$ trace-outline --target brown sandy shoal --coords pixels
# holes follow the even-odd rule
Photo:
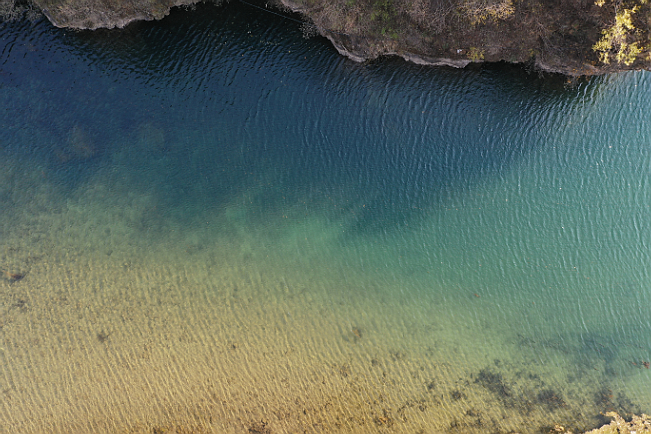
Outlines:
[[[129,261],[78,256],[74,261],[65,257],[53,262],[45,260],[33,264],[25,278],[14,283],[4,279],[0,286],[4,305],[1,350],[3,400],[0,415],[6,432],[161,432],[368,432],[388,431],[409,432],[442,432],[458,426],[460,432],[486,432],[488,428],[542,424],[549,410],[533,404],[525,410],[514,396],[535,392],[522,389],[505,373],[521,371],[524,365],[495,365],[494,354],[472,354],[472,344],[481,345],[481,336],[466,336],[467,343],[454,345],[454,334],[443,325],[448,316],[440,314],[427,324],[402,319],[423,315],[418,306],[394,304],[342,293],[340,303],[315,280],[316,292],[303,283],[254,269],[215,263],[206,258],[189,258],[186,263],[153,261],[148,257]],[[551,409],[567,418],[575,406],[555,408]]]
[[[265,241],[214,238],[210,242],[182,241],[208,238],[172,233],[152,243],[139,226],[131,224],[155,206],[147,195],[135,195],[131,203],[117,208],[98,186],[100,200],[82,196],[62,207],[53,206],[50,190],[39,187],[32,192],[32,199],[3,214],[0,254],[3,269],[25,272],[23,280],[0,279],[0,433],[180,433],[413,432],[433,433],[536,432],[555,423],[588,427],[605,407],[618,407],[617,392],[603,386],[604,363],[598,361],[588,370],[571,366],[560,352],[541,364],[537,347],[518,341],[510,331],[509,317],[497,322],[476,317],[480,311],[489,319],[501,317],[499,306],[470,296],[465,304],[405,294],[379,272],[362,275],[341,262],[326,263],[320,258],[301,258]]]

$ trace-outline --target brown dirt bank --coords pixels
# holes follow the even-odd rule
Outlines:
[[[341,53],[357,61],[369,60],[385,55],[396,55],[417,63],[463,67],[472,62],[505,62],[531,64],[540,70],[573,76],[594,75],[629,70],[648,69],[651,64],[651,43],[650,38],[651,4],[646,0],[277,0],[276,5],[301,14],[313,24],[316,31],[329,39]],[[32,0],[55,26],[82,29],[123,27],[132,21],[160,19],[169,13],[170,7],[197,3],[192,0]]]
[[[286,6],[309,17],[323,35],[330,39],[340,52],[356,60],[370,59],[389,54],[420,63],[464,66],[471,62],[505,62],[534,64],[538,69],[572,76],[593,75],[626,70],[645,69],[649,68],[649,24],[651,16],[646,0],[613,3],[588,0],[366,0],[280,0]]]
[[[91,0],[35,0],[34,2],[42,11],[54,26],[77,29],[122,28],[134,21],[147,21],[161,19],[169,14],[170,9],[175,6],[182,6],[197,3],[193,0],[123,0],[113,1]]]

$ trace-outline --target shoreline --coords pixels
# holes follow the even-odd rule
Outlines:
[[[394,55],[418,64],[462,68],[471,63],[498,62],[533,65],[539,71],[573,77],[600,75],[633,70],[647,70],[651,68],[651,48],[636,42],[625,42],[630,46],[641,47],[635,56],[621,61],[603,61],[594,47],[604,30],[605,23],[615,20],[608,8],[589,4],[580,7],[569,4],[557,10],[548,6],[549,0],[526,0],[519,2],[506,14],[497,18],[482,18],[482,22],[474,23],[466,18],[447,18],[433,27],[426,22],[440,20],[430,11],[421,16],[388,0],[384,0],[384,9],[375,9],[358,0],[274,0],[280,9],[300,15],[332,43],[339,53],[358,62]],[[47,18],[56,27],[84,30],[123,28],[134,22],[158,20],[168,15],[172,7],[189,7],[198,3],[194,0],[137,0],[133,3],[125,4],[95,0],[33,0]],[[648,23],[640,19],[651,9],[651,4],[637,0],[627,0],[631,2],[640,1],[640,11],[636,14],[635,29],[625,38],[646,41],[651,34]],[[268,3],[261,3],[260,9],[268,10]],[[216,0],[211,2],[219,6],[223,0]],[[512,0],[486,0],[508,2]]]

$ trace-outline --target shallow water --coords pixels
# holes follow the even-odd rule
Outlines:
[[[651,411],[651,345],[649,255],[651,228],[650,74],[639,72],[568,83],[557,77],[541,77],[505,65],[459,70],[422,67],[391,59],[358,65],[342,58],[321,38],[304,39],[297,23],[236,4],[174,12],[162,22],[136,24],[122,31],[72,32],[52,28],[47,22],[1,24],[0,99],[4,108],[0,133],[0,335],[0,432],[460,432],[545,432],[556,423],[583,431],[605,422],[600,413],[613,410],[626,414]]]

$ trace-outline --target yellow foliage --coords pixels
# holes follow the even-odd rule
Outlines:
[[[635,43],[629,44],[619,50],[616,56],[616,58],[619,63],[623,63],[628,66],[632,64],[636,60],[638,55],[644,50],[640,47],[636,41]]]
[[[614,51],[615,60],[619,63],[630,65],[634,62],[639,54],[643,51],[643,47],[640,47],[637,42],[632,43],[628,43],[627,39],[631,32],[636,30],[632,20],[632,15],[638,11],[639,6],[636,6],[631,9],[624,9],[616,13],[614,25],[609,28],[603,30],[601,39],[592,46],[593,50],[599,53],[600,60],[607,65],[610,61]],[[600,0],[602,5],[604,0]],[[598,1],[596,4],[600,5]]]
[[[477,62],[484,59],[484,50],[476,48],[477,47],[470,47],[467,55],[470,60],[474,62]]]
[[[611,0],[596,0],[594,4],[600,7],[601,7],[605,5],[607,1],[613,1]],[[637,0],[636,3],[641,4],[646,4],[648,0]]]

